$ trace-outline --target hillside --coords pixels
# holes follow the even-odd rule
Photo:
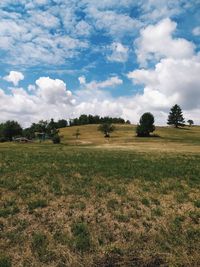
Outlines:
[[[139,151],[144,151],[159,150],[172,152],[175,151],[182,151],[200,152],[200,126],[189,127],[181,128],[176,129],[172,127],[156,127],[154,134],[159,137],[145,138],[140,138],[136,137],[135,128],[137,127],[134,125],[130,125],[116,124],[115,126],[116,130],[111,134],[111,138],[109,140],[104,138],[103,134],[97,130],[98,125],[92,125],[76,126],[64,128],[60,130],[60,134],[63,138],[62,137],[62,142],[69,145],[90,146],[103,147],[101,148],[131,149]],[[76,138],[75,133],[78,128],[81,134],[77,141]]]

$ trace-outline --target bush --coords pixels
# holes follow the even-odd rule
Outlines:
[[[151,135],[149,134],[155,130],[154,121],[154,117],[151,113],[147,112],[148,113],[144,113],[141,117],[139,123],[141,123],[137,126],[136,131],[138,137],[147,137]]]
[[[57,134],[52,137],[52,142],[55,144],[59,144],[61,140],[60,141],[60,136]]]

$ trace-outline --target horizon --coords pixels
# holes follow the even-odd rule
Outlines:
[[[182,109],[185,120],[192,119],[195,125],[200,125],[200,1],[168,0],[163,2],[147,0],[136,1],[128,0],[109,0],[100,2],[96,0],[59,0],[56,5],[53,0],[24,0],[20,1],[2,0],[0,4],[0,52],[1,56],[0,95],[0,104],[1,108],[0,121],[13,120],[18,121],[24,128],[39,120],[62,119],[78,118],[81,114],[120,117],[136,125],[144,112],[151,112],[155,118],[155,125],[166,126],[169,112],[173,104],[178,104]]]

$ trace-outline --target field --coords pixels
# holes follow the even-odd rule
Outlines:
[[[98,132],[96,125],[65,128],[61,130],[62,144],[54,145],[49,142],[24,144],[4,143],[0,144],[0,243],[0,267],[11,267],[48,266],[52,267],[107,266],[200,266],[200,156],[200,127],[194,127],[183,129],[176,129],[165,127],[158,128],[156,132],[157,137],[145,138],[136,138],[133,125],[116,125],[116,130],[109,140],[105,140],[102,133]],[[80,131],[80,136],[77,140],[74,135],[78,127]]]

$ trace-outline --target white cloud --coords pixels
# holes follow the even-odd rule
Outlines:
[[[86,84],[86,80],[85,76],[81,76],[79,77],[78,78],[79,82],[81,85]]]
[[[114,76],[104,81],[99,82],[97,81],[93,81],[89,83],[84,83],[85,88],[91,90],[96,90],[106,88],[113,87],[123,84],[123,80],[122,80],[118,77],[116,76]]]
[[[144,84],[144,91],[131,96],[117,97],[112,97],[110,91],[101,89],[123,83],[118,77],[113,77],[101,82],[94,81],[86,84],[73,94],[67,89],[67,85],[61,80],[47,77],[41,77],[36,81],[36,85],[29,86],[29,91],[31,88],[31,94],[22,88],[12,89],[9,95],[0,89],[0,122],[9,119],[13,119],[17,120],[26,126],[41,119],[60,118],[72,118],[84,113],[89,114],[98,114],[102,116],[110,115],[111,116],[119,116],[130,120],[134,123],[138,122],[139,118],[144,112],[149,111],[153,113],[155,117],[157,125],[166,123],[168,113],[171,106],[177,103],[182,107],[186,119],[192,118],[196,123],[200,123],[199,117],[200,111],[200,89],[199,91],[200,78],[199,74],[200,70],[200,64],[197,56],[190,59],[163,59],[156,65],[155,69],[147,70],[141,69],[129,73],[129,78],[140,84]],[[85,90],[87,88],[92,90]]]
[[[128,51],[129,51],[128,47],[127,47],[122,44],[118,42],[115,42],[111,44],[109,48],[111,50],[111,54],[106,58],[110,61],[122,62],[126,62],[128,58]]]
[[[62,118],[70,118],[73,111],[73,107],[76,103],[76,99],[72,95],[71,91],[68,90],[66,84],[62,80],[56,79],[55,80],[48,77],[40,77],[36,82],[35,86],[33,85],[29,86],[29,90],[32,89],[31,94],[23,88],[14,88],[7,94],[4,90],[0,89],[0,121],[4,121],[10,119],[19,121],[23,126],[29,126],[31,122],[35,122],[41,119],[48,119],[53,118],[57,119]]]
[[[35,10],[33,11],[29,11],[28,13],[30,17],[29,20],[30,23],[33,23],[42,27],[49,28],[49,29],[53,29],[59,27],[60,21],[59,23],[59,19],[48,11],[41,11]]]
[[[142,19],[148,22],[154,22],[162,19],[167,17],[171,17],[180,13],[184,10],[184,9],[189,7],[190,6],[186,5],[186,1],[178,0],[167,0],[163,1],[157,0],[146,0],[144,1],[140,1],[140,5],[142,13]]]
[[[92,26],[85,21],[83,20],[82,20],[78,22],[75,26],[74,34],[80,36],[86,36],[90,35],[90,34],[92,30]]]
[[[5,80],[9,82],[11,82],[16,86],[18,86],[18,84],[22,79],[23,81],[24,77],[23,73],[16,71],[10,71],[9,75],[4,77],[4,81]]]
[[[100,10],[93,6],[89,6],[87,10],[89,19],[92,19],[92,22],[98,30],[103,30],[113,38],[117,40],[124,36],[125,34],[134,35],[137,29],[141,26],[141,22],[137,19],[133,18],[126,14],[118,13],[116,11],[110,10]]]
[[[62,80],[56,79],[55,80],[48,77],[40,77],[37,81],[36,79],[36,84],[38,87],[37,95],[43,99],[46,102],[50,104],[68,103],[72,95],[71,91],[67,90],[66,85]]]
[[[192,32],[194,34],[192,35],[199,36],[200,36],[200,26],[196,27],[195,27]]]
[[[128,74],[128,77],[133,80],[134,83],[142,84],[145,86],[143,95],[138,96],[138,100],[142,103],[148,104],[149,108],[164,110],[172,105],[176,103],[180,104],[185,110],[200,109],[200,103],[199,101],[200,97],[200,88],[199,90],[200,78],[199,74],[200,72],[200,65],[199,61],[197,57],[194,57],[190,59],[175,59],[169,58],[163,59],[157,64],[153,70],[146,70],[142,69],[133,71]]]
[[[170,57],[178,59],[186,58],[190,58],[194,53],[194,44],[182,38],[173,38],[172,35],[176,29],[177,24],[169,19],[168,18],[161,21],[155,25],[150,25],[145,28],[141,30],[139,38],[135,42],[137,48],[136,52],[138,60],[141,65],[146,65],[147,61],[151,60],[155,60],[159,61],[163,57]]]

